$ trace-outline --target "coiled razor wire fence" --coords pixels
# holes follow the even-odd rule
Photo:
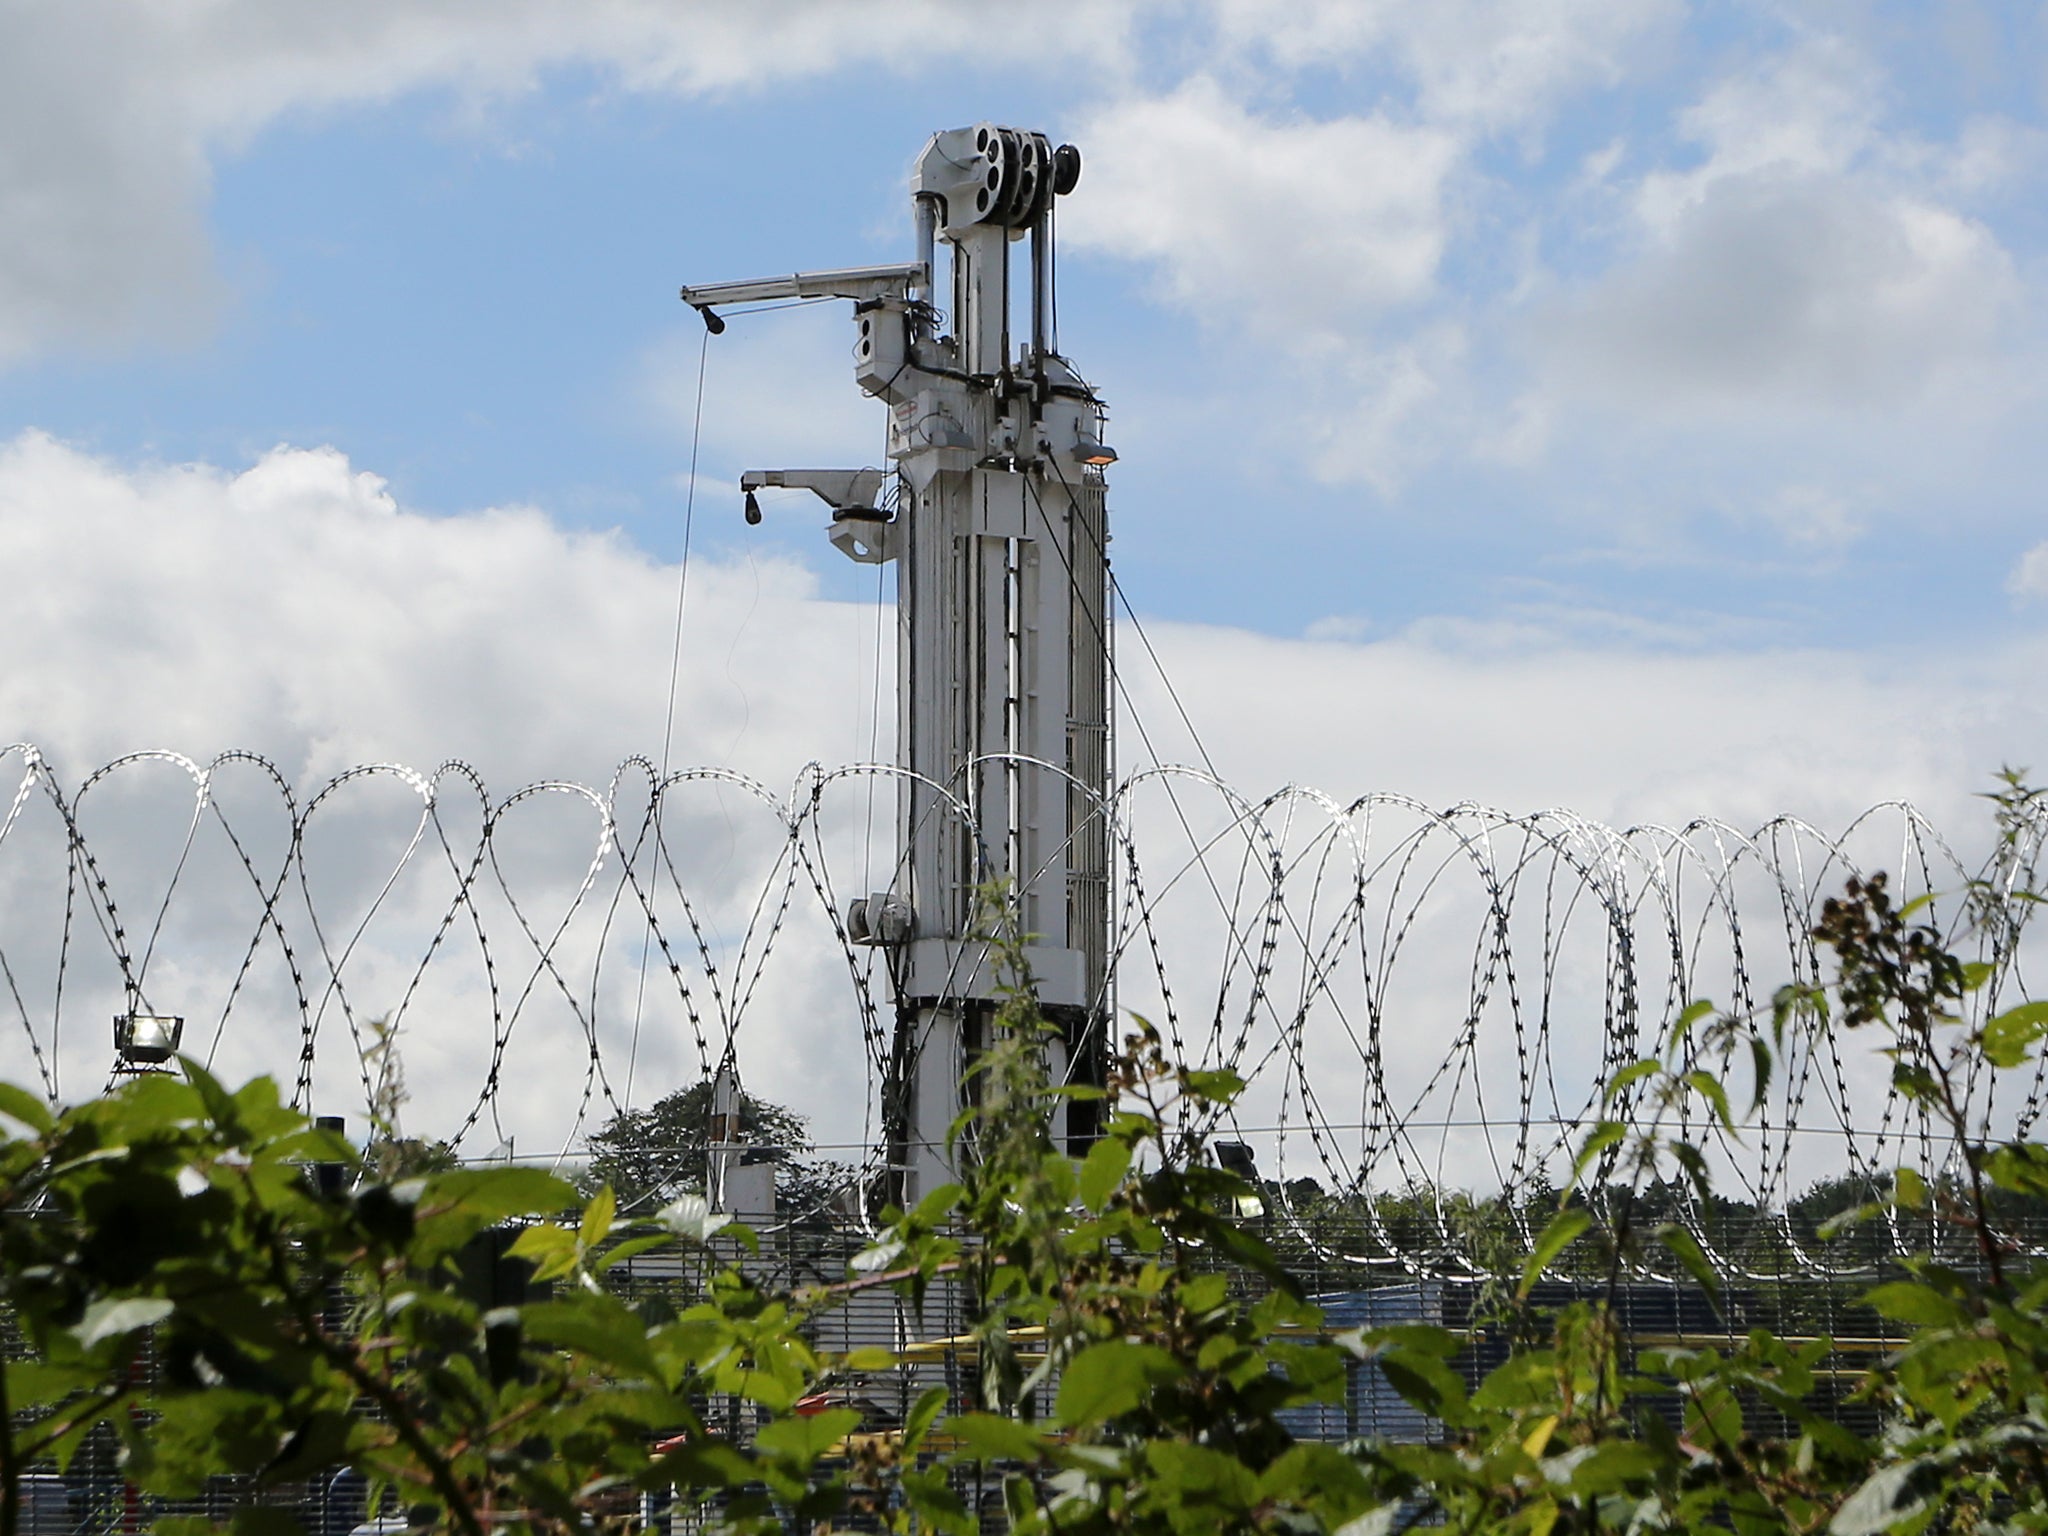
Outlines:
[[[351,767],[302,792],[261,756],[134,753],[67,787],[33,746],[0,752],[17,776],[0,835],[0,1074],[61,1101],[98,1091],[119,1071],[107,1023],[117,1013],[183,1016],[185,1052],[229,1077],[270,1072],[306,1111],[392,1120],[463,1155],[574,1158],[611,1118],[735,1062],[751,1091],[802,1112],[856,1190],[884,1164],[878,1106],[895,1030],[888,950],[852,942],[843,919],[849,898],[890,889],[896,768],[806,768],[785,795],[735,772],[625,762],[603,787],[545,781],[495,796],[470,765]],[[1111,980],[1101,1008],[1152,1019],[1182,1061],[1237,1071],[1250,1086],[1210,1134],[1245,1143],[1283,1236],[1319,1261],[1422,1278],[1486,1274],[1488,1243],[1524,1244],[1593,1122],[1647,1112],[1638,1086],[1604,1094],[1695,998],[1756,1015],[1782,984],[1824,979],[1811,933],[1822,902],[1854,874],[1881,869],[1990,970],[1972,1005],[1989,1012],[2026,995],[2027,916],[2048,815],[2025,804],[1983,858],[1965,860],[1908,804],[1881,804],[1832,834],[1787,817],[1748,832],[1714,821],[1614,829],[1559,810],[1525,815],[1376,794],[1345,802],[1293,786],[1255,800],[1191,769],[1136,773],[1091,810],[1110,830]],[[1795,1216],[1816,1192],[1876,1189],[1902,1163],[1939,1182],[1958,1155],[1945,1130],[1895,1094],[1877,1041],[1807,1030],[1787,1038],[1767,1082],[1726,1085],[1748,1113],[1735,1133],[1697,1116],[1674,1127],[1706,1150],[1717,1192],[1711,1207],[1681,1189],[1659,1195],[1730,1273],[1841,1270]],[[2041,1115],[2043,1073],[1972,1078],[1971,1114],[1984,1130],[2027,1132]],[[1926,1243],[1892,1218],[1879,1247]]]

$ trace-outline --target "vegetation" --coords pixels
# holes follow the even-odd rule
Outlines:
[[[1269,1243],[1236,1215],[1247,1185],[1170,1132],[1184,1103],[1226,1104],[1242,1086],[1229,1073],[1186,1070],[1139,1024],[1107,1092],[1106,1133],[1080,1161],[1049,1142],[1037,1011],[1021,991],[1008,999],[981,1070],[974,1150],[961,1180],[897,1214],[842,1279],[778,1291],[752,1277],[747,1236],[684,1192],[649,1220],[623,1221],[610,1188],[586,1197],[537,1170],[433,1168],[387,1176],[285,1106],[262,1079],[231,1093],[193,1063],[57,1114],[24,1090],[0,1087],[0,1294],[27,1356],[0,1366],[0,1536],[18,1536],[27,1469],[72,1457],[91,1435],[118,1437],[129,1479],[153,1496],[176,1499],[231,1471],[261,1490],[349,1466],[423,1530],[580,1533],[633,1527],[639,1492],[670,1489],[720,1531],[868,1528],[966,1533],[989,1519],[1018,1533],[1255,1532],[1389,1536],[1424,1523],[1467,1532],[2015,1531],[2048,1528],[2048,1276],[2003,1236],[2002,1210],[2048,1197],[2048,1144],[1988,1137],[1964,1110],[1970,1075],[2036,1072],[2048,1002],[2022,1004],[1970,1026],[1964,1005],[1989,979],[1871,877],[1828,904],[1817,933],[1837,959],[1831,986],[1785,990],[1760,1020],[1689,1008],[1653,1054],[1616,1076],[1649,1110],[1596,1126],[1548,1209],[1464,1214],[1488,1243],[1529,1230],[1499,1296],[1517,1345],[1475,1386],[1469,1334],[1423,1323],[1332,1332]],[[1719,1300],[1720,1278],[1678,1210],[1714,1208],[1703,1157],[1675,1128],[1710,1114],[1732,1133],[1743,1117],[1727,1086],[1740,1078],[1760,1100],[1792,1030],[1865,1030],[1891,1059],[1897,1088],[1957,1140],[1957,1164],[1937,1181],[1901,1167],[1880,1188],[1824,1191],[1838,1228],[1899,1211],[1968,1240],[1969,1263],[1908,1262],[1863,1298],[1902,1341],[1881,1357],[1756,1330],[1722,1348],[1668,1338],[1633,1347],[1611,1304],[1639,1257],[1655,1252]],[[930,1385],[886,1434],[844,1400],[901,1365],[884,1350],[823,1351],[815,1325],[857,1293],[887,1288],[970,1319],[955,1386]],[[1374,1373],[1437,1426],[1428,1440],[1302,1441],[1288,1430],[1295,1409],[1338,1400],[1360,1371]],[[678,1244],[714,1260],[700,1295],[672,1313],[643,1314],[606,1290],[605,1272],[631,1256]],[[543,1295],[486,1296],[460,1279],[464,1251],[505,1222]],[[1606,1297],[1543,1311],[1543,1276],[1564,1258],[1606,1277]],[[283,1536],[291,1517],[252,1498],[231,1519],[235,1536]],[[1882,1417],[1878,1434],[1855,1433],[1837,1410],[1847,1397]],[[349,1168],[339,1193],[306,1176],[320,1162]],[[204,1517],[161,1517],[166,1536],[214,1529]]]
[[[707,1078],[665,1095],[646,1110],[623,1110],[590,1138],[592,1157],[584,1181],[587,1194],[609,1185],[619,1210],[629,1212],[658,1210],[684,1195],[704,1193],[714,1080]],[[778,1207],[802,1209],[824,1198],[844,1179],[839,1165],[806,1160],[812,1149],[806,1118],[787,1108],[742,1092],[740,1129],[747,1142],[776,1156]]]

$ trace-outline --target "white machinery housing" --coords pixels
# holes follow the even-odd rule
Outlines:
[[[715,333],[724,327],[712,306],[827,295],[854,301],[856,383],[890,408],[889,470],[764,470],[742,476],[750,521],[760,518],[754,491],[771,486],[810,489],[832,507],[831,541],[854,561],[898,563],[898,864],[891,888],[854,902],[845,919],[851,939],[888,948],[897,1010],[884,1113],[897,1177],[888,1197],[907,1204],[951,1175],[946,1132],[961,1108],[966,1067],[981,1048],[1004,981],[988,960],[981,892],[994,880],[1008,889],[1038,1001],[1063,1034],[1051,1065],[1057,1078],[1099,1083],[1106,1068],[1110,991],[1106,796],[1112,779],[1109,580],[1103,468],[1117,457],[1103,442],[1104,406],[1057,350],[1053,257],[1053,204],[1079,180],[1080,153],[1034,133],[987,124],[936,134],[918,159],[912,182],[918,261],[683,288]],[[1071,1104],[1059,1129],[1078,1151],[1098,1124],[1094,1104]],[[1029,237],[1025,284],[1013,284],[1011,247]],[[941,248],[950,256],[950,289],[940,294],[937,269]],[[1013,314],[1028,318],[1028,335],[1012,337]]]

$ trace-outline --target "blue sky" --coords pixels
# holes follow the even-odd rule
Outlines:
[[[209,4],[8,11],[0,195],[0,442],[45,433],[80,466],[135,483],[179,466],[233,480],[275,450],[336,452],[410,517],[460,519],[514,506],[663,566],[681,553],[698,330],[677,284],[907,256],[906,168],[931,130],[990,117],[1079,142],[1087,169],[1062,214],[1062,343],[1113,405],[1118,573],[1147,620],[1391,656],[1716,660],[1887,689],[1898,672],[2027,675],[2048,607],[2048,536],[2040,518],[2047,39],[2038,9],[1997,5],[1321,3],[1081,3],[1035,7],[1029,37],[999,36],[981,8],[946,5],[362,5],[343,15],[216,0]],[[740,320],[711,346],[692,558],[823,601],[872,599],[871,578],[835,557],[797,501],[747,530],[730,485],[743,466],[874,459],[881,421],[845,376],[846,315],[825,306]],[[1979,756],[2027,761],[2040,732],[1991,681],[1969,706]],[[1219,682],[1214,731],[1231,734],[1231,693]]]

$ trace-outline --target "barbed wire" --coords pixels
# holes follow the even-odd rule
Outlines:
[[[406,1129],[475,1157],[547,1136],[560,1163],[626,1108],[642,1009],[661,1022],[667,1088],[703,1078],[730,1057],[753,1079],[813,1086],[865,1081],[864,1104],[788,1101],[802,1115],[838,1117],[818,1139],[853,1151],[851,1180],[874,1177],[895,1014],[885,966],[848,934],[837,870],[863,871],[885,765],[808,766],[785,794],[724,768],[668,772],[631,758],[601,787],[543,781],[497,797],[469,764],[352,766],[300,793],[272,761],[235,751],[202,763],[167,751],[126,755],[67,788],[37,748],[16,744],[0,757],[17,775],[0,829],[0,1039],[0,1075],[34,1084],[55,1103],[120,1071],[104,1029],[108,1012],[185,1014],[188,1053],[227,1069],[270,1071],[302,1108],[379,1113],[378,1044],[403,1034],[413,1100]],[[1782,984],[1823,979],[1811,934],[1822,901],[1851,875],[1881,868],[1990,969],[1972,1004],[1989,1010],[2025,992],[2026,918],[2047,820],[2030,805],[1985,860],[1967,861],[1909,804],[1885,803],[1832,834],[1787,816],[1747,832],[1718,821],[1614,829],[1557,809],[1524,815],[1377,793],[1346,802],[1292,785],[1254,800],[1205,771],[1154,766],[1093,804],[1113,846],[1109,982],[1095,1009],[1145,1014],[1190,1065],[1235,1070],[1250,1085],[1238,1106],[1198,1129],[1253,1145],[1290,1230],[1324,1258],[1418,1275],[1476,1274],[1468,1196],[1491,1196],[1525,1240],[1529,1191],[1555,1187],[1593,1121],[1648,1113],[1641,1087],[1607,1090],[1695,998],[1755,1015]],[[1903,1163],[1937,1180],[1957,1155],[1862,1041],[1798,1033],[1738,1130],[1683,1119],[1676,1128],[1709,1152],[1720,1192],[1774,1227],[1796,1266],[1831,1268],[1783,1215],[1814,1184],[1874,1185]],[[1989,1075],[1971,1084],[1980,1121],[2024,1132],[2040,1118],[2045,1084],[2039,1069],[2001,1103]],[[1679,1214],[1732,1274],[1751,1260],[1716,1246],[1713,1216],[1678,1196]],[[938,813],[973,829],[972,806],[935,785]],[[1597,1203],[1618,1151],[1589,1180]],[[1051,765],[1011,758],[1017,772],[1058,774]],[[1355,1219],[1318,1224],[1336,1201]]]

